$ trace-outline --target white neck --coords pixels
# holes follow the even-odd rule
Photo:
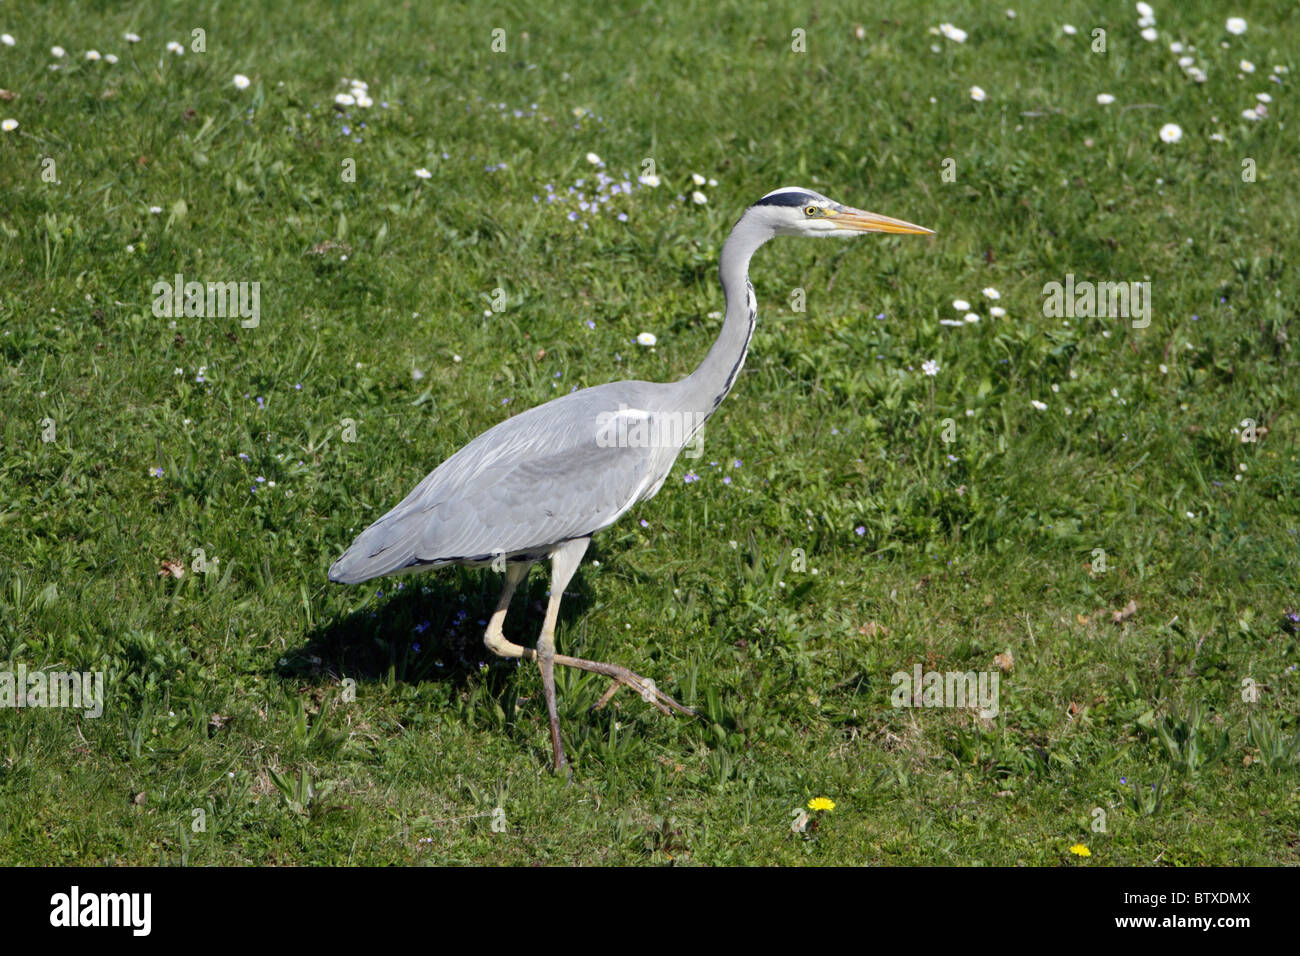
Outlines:
[[[688,409],[711,415],[731,389],[743,365],[755,325],[756,303],[748,277],[749,262],[758,248],[775,234],[770,227],[747,213],[735,226],[724,244],[720,258],[719,273],[726,304],[725,318],[719,336],[704,359],[694,372],[679,383],[684,389],[683,405]]]

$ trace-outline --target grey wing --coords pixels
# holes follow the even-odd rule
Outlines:
[[[502,423],[475,439],[427,476],[408,497],[364,531],[330,569],[330,580],[348,584],[428,565],[490,561],[497,555],[544,554],[562,541],[591,534],[613,523],[624,511],[656,487],[666,469],[652,447],[603,446],[597,442],[593,419],[585,415],[570,416],[567,427],[555,427],[526,413]]]

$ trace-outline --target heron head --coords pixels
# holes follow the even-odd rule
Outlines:
[[[811,190],[798,187],[783,187],[767,194],[750,208],[748,214],[756,217],[778,235],[809,236],[851,236],[869,232],[931,235],[934,231],[907,222],[843,205]]]

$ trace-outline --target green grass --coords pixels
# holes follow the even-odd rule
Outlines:
[[[621,3],[572,11],[559,4],[302,3],[138,5],[134,14],[93,2],[4,8],[0,114],[20,122],[0,142],[0,668],[105,671],[109,697],[99,720],[66,710],[0,710],[0,860],[7,863],[376,864],[384,863],[1071,864],[1075,842],[1091,848],[1086,865],[1296,863],[1300,847],[1297,747],[1298,463],[1296,154],[1292,113],[1297,23],[1283,0],[1242,5],[1249,32],[1227,35],[1222,5],[1195,0],[1158,9],[1160,40],[1140,40],[1131,3],[1038,5],[1006,20],[999,5],[817,4]],[[705,716],[667,719],[626,691],[605,712],[587,713],[605,687],[590,674],[559,673],[561,719],[575,772],[572,786],[553,775],[537,670],[486,659],[479,622],[495,603],[499,575],[455,569],[352,588],[326,586],[325,570],[355,535],[474,434],[574,386],[685,375],[717,334],[716,254],[743,207],[787,183],[936,229],[937,237],[773,242],[754,260],[760,323],[743,377],[709,428],[702,460],[679,462],[661,493],[597,539],[561,613],[560,651],[629,665]],[[892,708],[895,671],[988,671],[1009,651],[996,718],[957,708]],[[1095,281],[1151,280],[1153,321],[1045,318],[1042,287],[1068,274]],[[178,273],[202,281],[259,281],[262,321],[154,317],[152,286]],[[589,150],[620,180],[652,158],[663,184],[619,197],[585,229],[539,197],[595,175]],[[531,644],[547,586],[536,570],[507,621],[507,636]],[[341,76],[366,79],[374,106],[333,110]],[[837,802],[814,830],[792,833],[792,812],[818,795]],[[1207,83],[1191,82],[1166,44],[1194,43]],[[161,561],[191,563],[201,547],[213,571],[160,577]],[[951,328],[954,298],[972,301],[982,321]],[[970,32],[963,44],[927,32],[945,19]],[[1266,119],[1242,120],[1257,91],[1272,94]],[[1269,429],[1252,444],[1232,432],[1247,417]],[[692,204],[693,171],[719,182]],[[1094,27],[1108,29],[1107,53],[1089,52]],[[1185,133],[1174,145],[1156,135],[1170,121]]]

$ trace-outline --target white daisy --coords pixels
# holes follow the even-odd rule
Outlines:
[[[1000,299],[1000,293],[995,287],[987,287],[982,290],[982,294],[987,298],[993,300]]]
[[[588,152],[585,157],[588,163],[598,166],[602,164],[601,158],[595,152]]]
[[[636,339],[637,343],[643,346],[653,346],[657,344],[657,338],[653,333],[647,332],[641,332]]]
[[[1077,34],[1077,28],[1070,24],[1066,24],[1062,26],[1062,32],[1067,35],[1073,35]]]
[[[337,93],[334,98],[335,103],[339,105],[348,106],[354,105],[356,101],[355,97],[349,93]]]
[[[941,368],[937,362],[937,361],[931,359],[922,363],[922,370],[926,376],[936,376]]]
[[[964,317],[964,321],[968,324],[974,324],[980,322],[980,316],[973,312],[968,312]]]
[[[55,58],[63,58],[66,54],[65,49],[58,45],[51,47],[50,52]]]
[[[97,50],[91,49],[85,52],[84,56],[87,61],[97,61],[101,59],[101,55]]]
[[[1140,17],[1154,17],[1154,10],[1150,5],[1144,2],[1138,2],[1136,5],[1136,9]]]
[[[1233,17],[1226,19],[1225,28],[1230,34],[1237,35],[1241,35],[1247,32],[1248,26],[1246,20],[1240,17]]]
[[[1115,97],[1111,94],[1107,93],[1099,93],[1096,97],[1097,103],[1101,105],[1110,105],[1115,101]]]
[[[129,42],[134,43],[139,42],[140,38],[137,34],[128,31],[124,35],[124,39]]]
[[[184,55],[184,49],[182,45],[175,41],[169,41],[166,45],[166,50],[176,55]]]
[[[994,306],[989,309],[990,315],[995,318],[1000,318],[1006,315],[1005,309],[999,306]]]
[[[986,93],[980,86],[972,86],[969,92],[971,99],[977,102],[983,102],[986,98]]]
[[[1181,129],[1177,124],[1169,123],[1161,127],[1159,131],[1159,136],[1161,140],[1167,143],[1176,143],[1180,141],[1183,134]]]
[[[637,177],[639,183],[656,189],[660,184],[661,180],[656,174],[644,174]]]
[[[951,40],[958,43],[964,43],[968,36],[967,32],[948,23],[941,23],[938,28],[939,32],[946,37]]]
[[[19,124],[17,120],[10,118],[5,118],[0,124],[0,130],[7,132],[11,131],[17,128]]]
[[[1158,38],[1158,33],[1156,29],[1152,27],[1147,27],[1140,32],[1140,36],[1147,42],[1155,42]]]
[[[1255,72],[1255,65],[1250,60],[1242,59],[1239,64],[1239,69],[1244,73],[1251,73]]]
[[[1030,404],[1034,408],[1039,411],[1043,411],[1047,409],[1047,404],[1038,400],[1031,400]]]
[[[0,35],[0,43],[10,47],[14,46],[16,42],[14,37],[9,34],[5,33]]]
[[[694,203],[702,205],[707,203],[707,197],[706,195],[697,190],[692,192],[691,198]]]
[[[251,83],[250,79],[245,75],[236,73],[233,78],[233,82],[235,87],[240,90],[247,89]]]
[[[423,167],[415,170],[414,173],[418,178],[425,179],[430,179],[432,174],[428,169]]]

